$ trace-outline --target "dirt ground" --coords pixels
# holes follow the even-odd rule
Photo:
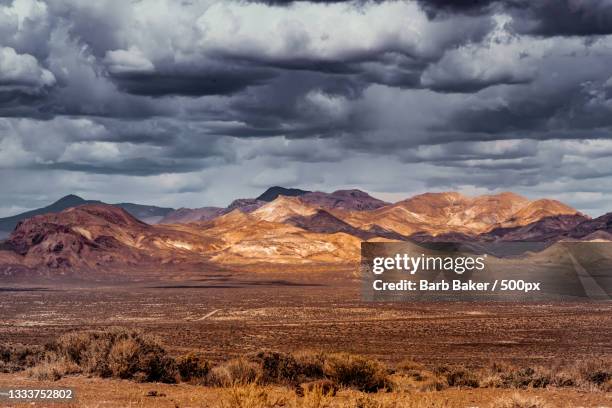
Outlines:
[[[288,351],[320,349],[328,351],[344,351],[372,356],[391,364],[407,359],[431,365],[460,363],[476,367],[502,361],[533,366],[579,361],[583,359],[612,356],[612,303],[521,304],[511,303],[370,303],[362,301],[359,282],[344,272],[330,275],[223,274],[181,282],[146,282],[117,285],[50,284],[28,285],[0,285],[0,343],[43,344],[66,331],[123,326],[138,328],[160,337],[171,353],[177,354],[196,349],[215,362],[261,349]],[[133,382],[69,377],[54,383],[39,383],[20,374],[1,374],[0,387],[31,386],[76,387],[80,402],[73,406],[96,407],[212,407],[220,401],[219,390],[187,385],[137,384]],[[464,390],[448,389],[440,392],[423,392],[412,398],[425,398],[423,406],[485,407],[501,395],[512,394],[512,390],[488,389]],[[586,392],[575,389],[524,390],[520,393],[535,393],[554,406],[612,406],[611,396],[600,391]],[[148,397],[144,394],[151,390],[158,390],[165,397]],[[336,401],[342,406],[342,392]],[[65,402],[56,406],[69,407]]]
[[[0,288],[0,342],[32,344],[43,344],[59,334],[72,330],[118,326],[136,327],[160,336],[171,352],[180,353],[195,348],[216,361],[263,348],[284,351],[307,349],[323,349],[329,351],[345,351],[373,356],[390,363],[408,359],[426,363],[460,363],[478,365],[501,359],[516,363],[545,364],[553,361],[612,356],[612,303],[519,304],[511,303],[368,303],[361,300],[359,282],[339,275],[333,278],[314,277],[237,275],[210,276],[202,280],[164,283],[157,282],[115,286],[78,286],[72,285],[6,286]]]
[[[61,402],[51,403],[47,401],[16,403],[0,399],[0,406],[8,408],[16,407],[81,408],[149,407],[154,408],[213,408],[229,406],[229,391],[225,389],[204,387],[185,384],[176,385],[152,383],[136,383],[125,380],[112,380],[78,377],[67,377],[55,382],[42,382],[33,380],[22,375],[12,375],[0,374],[0,388],[16,387],[29,388],[72,388],[77,398],[72,402]],[[394,401],[399,407],[414,408],[438,408],[495,407],[495,401],[517,394],[521,396],[535,398],[549,407],[591,407],[595,408],[612,407],[612,393],[582,391],[570,389],[509,390],[491,389],[447,389],[442,391],[416,393],[412,394],[382,393],[369,395],[347,390],[341,391],[334,397],[327,401],[330,407],[354,406],[351,402],[361,398],[384,401]],[[277,400],[288,407],[305,405],[303,399],[298,398],[293,391],[280,387],[267,387],[268,392]],[[157,396],[146,396],[152,391],[156,392]]]

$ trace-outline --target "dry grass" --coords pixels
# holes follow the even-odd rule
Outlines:
[[[301,384],[297,386],[295,391],[297,396],[304,396],[311,392],[317,392],[327,396],[335,396],[339,389],[339,386],[334,382],[330,380],[316,380],[314,381],[306,382]]]
[[[65,403],[34,405],[48,408],[105,408],[128,407],[164,408],[187,407],[201,407],[214,408],[245,405],[244,399],[259,401],[260,406],[273,405],[277,402],[287,408],[307,408],[314,407],[343,408],[347,407],[414,408],[463,408],[475,406],[484,408],[495,407],[494,403],[516,394],[527,399],[538,398],[552,407],[595,407],[612,406],[612,395],[601,392],[587,392],[571,388],[561,388],[518,390],[477,388],[447,388],[441,391],[423,392],[405,392],[401,391],[370,393],[364,393],[349,389],[341,389],[334,397],[327,395],[323,399],[314,392],[306,398],[297,396],[293,390],[283,386],[252,384],[235,388],[252,387],[252,392],[234,390],[233,397],[230,388],[209,387],[184,383],[174,384],[152,383],[138,383],[126,380],[93,378],[81,376],[67,376],[56,382],[42,381],[15,373],[11,374],[0,374],[0,388],[14,387],[23,388],[74,388],[79,400],[75,404]],[[24,408],[33,406],[28,402],[21,404],[14,404],[15,408]],[[260,391],[267,393],[257,398],[253,398]]]
[[[245,358],[238,358],[229,361],[219,366],[212,368],[208,376],[207,381],[209,385],[221,387],[232,387],[248,385],[262,382],[263,372],[260,365]]]
[[[265,388],[253,383],[249,384],[243,385],[233,385],[228,387],[219,405],[224,408],[267,408],[282,407],[286,405],[286,400],[281,397],[276,398],[272,396],[270,392]]]
[[[450,405],[446,399],[433,397],[429,395],[400,394],[394,393],[389,394],[379,395],[374,396],[370,395],[360,395],[352,397],[346,406],[353,408],[448,408]]]
[[[525,396],[516,393],[509,396],[506,396],[499,398],[492,403],[491,408],[550,408],[550,406],[544,402],[541,398],[530,396]]]
[[[68,362],[64,360],[65,361],[52,361],[54,362],[46,361],[41,363],[29,369],[28,374],[32,377],[42,381],[56,381],[67,375],[80,373],[80,368],[76,364]]]
[[[449,387],[446,377],[429,369],[425,365],[409,360],[405,360],[396,365],[395,372],[390,378],[394,385],[394,390],[405,392],[416,392],[439,391]]]
[[[333,402],[333,398],[336,392],[335,387],[330,388],[319,382],[319,383],[311,387],[304,387],[303,396],[301,400],[294,398],[294,406],[306,408],[323,408],[330,407]]]
[[[354,391],[348,391],[338,398],[327,393],[321,388],[314,388],[305,392],[304,396],[300,397],[272,387],[253,384],[230,387],[226,390],[219,404],[223,408],[273,408],[277,407],[294,408],[443,408],[449,406],[447,400],[426,395],[420,396],[395,393],[384,393],[370,394]]]

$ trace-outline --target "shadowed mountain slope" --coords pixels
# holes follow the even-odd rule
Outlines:
[[[48,206],[8,217],[0,218],[0,232],[5,232],[7,236],[20,221],[39,215],[53,213],[57,213],[66,209],[88,204],[105,204],[100,201],[94,200],[87,200],[75,195],[67,195]],[[129,203],[113,204],[118,207],[122,208],[135,217],[147,223],[154,223],[175,209],[162,207]]]
[[[308,204],[326,209],[331,209],[355,211],[373,210],[379,208],[389,205],[389,203],[379,200],[360,190],[354,189],[350,190],[339,190],[332,193],[317,192],[313,192],[302,195],[299,199]]]
[[[298,215],[287,219],[286,223],[290,224],[309,231],[321,233],[332,233],[341,232],[349,234],[364,240],[368,240],[376,237],[380,237],[395,240],[405,240],[406,238],[396,233],[384,229],[376,225],[368,230],[363,230],[356,228],[325,210],[320,209],[314,214],[307,216]]]
[[[596,218],[591,220],[587,220],[579,224],[568,233],[569,237],[576,238],[586,238],[591,235],[597,232],[602,233],[608,234],[612,234],[612,213],[608,213]]]
[[[571,215],[565,214],[564,215],[548,216],[539,220],[523,226],[506,228],[502,227],[496,228],[478,238],[488,240],[515,241],[546,241],[560,239],[566,234],[574,229],[580,224],[590,219],[582,214],[575,214]]]

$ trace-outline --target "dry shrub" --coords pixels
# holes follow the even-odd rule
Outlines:
[[[9,373],[18,371],[33,367],[35,365],[44,358],[44,352],[43,348],[36,346],[27,346],[19,344],[15,344],[11,345],[7,344],[0,344],[0,372]]]
[[[480,380],[479,381],[481,387],[486,388],[503,388],[505,387],[504,382],[501,377],[500,374],[496,373],[493,373],[489,374],[483,374]]]
[[[592,384],[598,387],[604,386],[607,383],[612,380],[612,362],[601,359],[594,360],[588,360],[582,361],[576,364],[574,371],[579,378],[584,382]]]
[[[577,379],[574,374],[569,371],[563,370],[554,370],[551,375],[550,380],[550,384],[556,387],[572,387],[578,385]]]
[[[111,346],[108,356],[108,367],[112,376],[126,379],[133,377],[138,370],[137,364],[139,363],[138,355],[140,351],[139,345],[133,339],[121,339]]]
[[[209,385],[221,387],[230,387],[259,383],[263,375],[260,365],[244,358],[237,358],[227,362],[210,370],[207,378],[207,382]]]
[[[286,401],[282,398],[273,398],[266,389],[253,383],[250,384],[242,385],[233,385],[227,389],[221,401],[221,406],[224,408],[272,408],[286,406]]]
[[[500,377],[504,388],[544,388],[551,384],[551,372],[541,368],[536,369],[529,367],[525,367],[523,368],[513,369],[508,372],[500,374]]]
[[[539,398],[535,397],[527,396],[523,396],[519,394],[512,394],[514,395],[501,397],[494,401],[490,408],[548,408],[549,406]]]
[[[261,367],[262,375],[261,380],[266,383],[277,383],[294,384],[301,375],[300,367],[294,356],[290,354],[270,351],[260,351],[251,357],[251,360]]]
[[[549,386],[560,387],[581,387],[585,388],[594,387],[605,390],[607,381],[612,381],[612,370],[610,362],[605,360],[586,360],[572,365],[558,363],[549,368],[539,367],[516,367],[502,363],[494,363],[490,368],[489,373],[485,372],[481,381],[481,386],[486,387],[513,388],[544,388]]]
[[[553,372],[557,372],[558,376],[556,383],[561,384],[566,383],[568,379],[559,369],[555,370],[546,369],[541,367],[534,368],[528,367],[517,367],[505,362],[493,362],[490,366],[479,373],[480,379],[480,386],[488,388],[517,388],[521,389],[528,388],[544,388],[551,384],[555,383]]]
[[[69,333],[61,336],[53,343],[48,346],[47,359],[49,363],[64,362],[78,366],[80,371],[85,374],[103,377],[114,377],[144,381],[175,382],[176,374],[174,360],[168,356],[158,340],[139,331],[120,328],[114,328],[102,331],[86,331]]]
[[[361,356],[344,353],[338,353],[329,355],[324,364],[324,374],[330,379],[341,385],[366,392],[374,392],[383,389],[389,390],[391,386],[386,369],[379,361]]]
[[[324,377],[324,369],[326,354],[320,351],[302,351],[293,354],[293,356],[299,368],[300,373],[304,379],[319,379]]]
[[[204,358],[201,354],[195,353],[189,353],[179,357],[176,360],[176,368],[182,381],[201,382],[206,378],[211,368],[209,361]]]
[[[471,371],[464,367],[453,367],[448,369],[447,373],[444,373],[447,383],[451,387],[463,387],[476,388],[480,386],[479,381],[475,373]]]
[[[507,387],[502,377],[505,373],[509,373],[515,369],[513,366],[506,362],[500,361],[492,361],[489,366],[484,369],[480,374],[480,386],[486,388],[502,388]]]

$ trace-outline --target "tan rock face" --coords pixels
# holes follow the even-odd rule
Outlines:
[[[531,202],[524,197],[511,193],[503,193],[495,195],[485,195],[472,198],[453,192],[448,193],[426,193],[373,211],[350,214],[344,220],[357,227],[367,228],[373,225],[378,225],[407,236],[420,232],[436,235],[454,232],[468,234],[480,234],[499,227],[509,227],[526,225],[545,217],[556,215],[577,214],[576,210],[561,203],[553,200],[539,200]]]
[[[317,211],[316,207],[306,204],[297,197],[290,197],[280,196],[273,201],[259,208],[251,213],[253,217],[261,220],[277,222],[283,222],[291,217],[300,216],[307,216],[314,215]]]

